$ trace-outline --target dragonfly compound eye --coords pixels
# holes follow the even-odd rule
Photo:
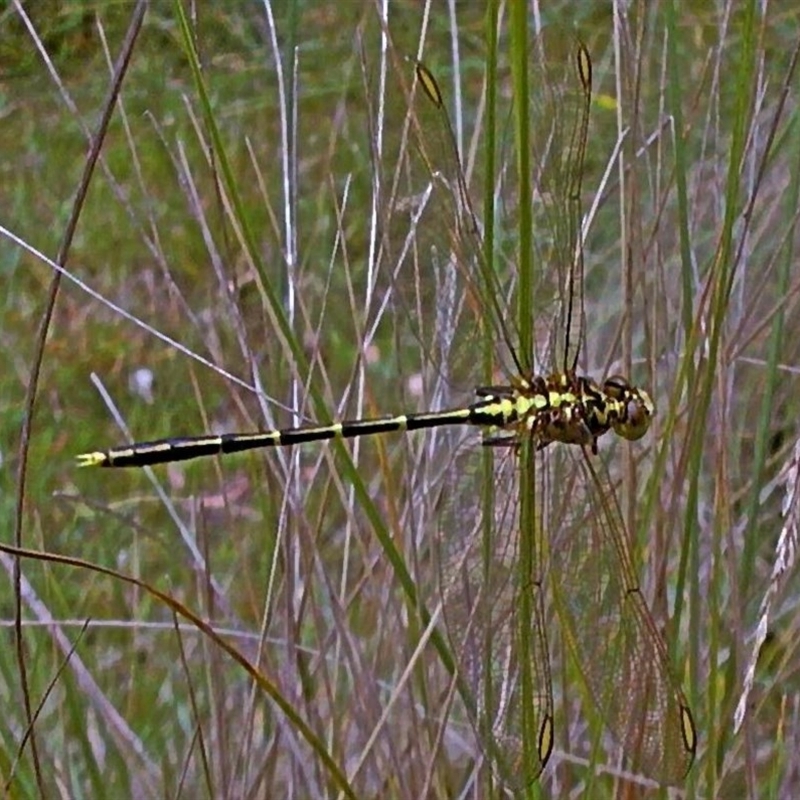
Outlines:
[[[648,394],[642,390],[630,387],[626,394],[624,421],[616,429],[618,433],[628,440],[638,440],[648,431],[652,417],[655,412],[654,404]]]
[[[642,438],[649,428],[651,419],[655,411],[654,405],[650,397],[645,391],[633,387],[624,377],[615,375],[606,379],[603,385],[604,391],[610,400],[617,404],[616,420],[611,423],[617,434],[628,440],[636,440]]]

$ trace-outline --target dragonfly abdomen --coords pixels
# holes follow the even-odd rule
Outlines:
[[[628,439],[640,438],[647,429],[654,409],[648,396],[618,376],[607,380],[602,388],[589,377],[564,373],[521,381],[516,385],[488,387],[477,390],[478,399],[469,406],[439,411],[346,421],[329,424],[250,433],[234,433],[158,440],[79,455],[81,466],[136,467],[185,460],[204,456],[242,452],[259,448],[292,446],[311,442],[425,429],[453,425],[469,425],[487,429],[485,444],[514,444],[522,434],[532,435],[540,448],[554,442],[595,447],[597,438],[611,429]]]

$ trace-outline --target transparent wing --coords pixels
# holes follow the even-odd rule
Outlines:
[[[435,544],[444,622],[455,665],[459,706],[465,708],[480,746],[495,773],[509,786],[528,785],[541,773],[550,751],[552,740],[552,699],[546,639],[544,635],[540,568],[537,581],[520,581],[516,454],[510,447],[491,452],[481,446],[480,433],[436,432],[437,451],[458,453],[447,467]],[[398,140],[386,144],[397,151],[397,167],[383,178],[385,234],[382,238],[383,261],[397,267],[392,289],[426,358],[436,380],[473,389],[481,377],[483,342],[492,341],[496,366],[511,376],[521,373],[506,311],[514,283],[513,270],[489,270],[476,217],[472,208],[445,100],[436,79],[423,65],[396,58],[395,75],[407,109],[403,125],[386,132]],[[486,487],[498,486],[495,497],[483,496]],[[529,615],[519,613],[521,595]]]
[[[558,303],[558,325],[551,329],[548,358],[550,364],[563,371],[575,370],[582,347],[585,329],[583,247],[581,232],[581,191],[586,149],[591,98],[591,61],[585,46],[577,38],[558,28],[546,28],[532,41],[530,56],[531,102],[528,110],[533,174],[534,244],[540,265],[545,265],[557,281],[555,292]]]
[[[512,276],[508,270],[504,275],[490,268],[484,253],[479,223],[472,207],[444,95],[435,77],[425,66],[397,56],[395,66],[399,92],[405,96],[407,109],[396,168],[385,180],[388,197],[385,246],[397,252],[390,262],[399,264],[393,288],[429,361],[437,370],[452,377],[453,384],[474,387],[480,361],[476,353],[482,337],[495,343],[494,361],[508,374],[519,374],[522,365],[516,363],[515,340],[510,331],[506,311]],[[443,341],[436,336],[442,312],[453,307],[452,297],[457,299],[457,325],[450,330],[453,338]]]
[[[548,511],[553,538],[550,553],[551,581],[558,615],[571,653],[600,716],[624,752],[631,768],[665,784],[681,784],[692,762],[697,739],[688,705],[670,666],[665,643],[640,591],[621,514],[608,474],[601,461],[584,450],[553,448],[548,457],[549,494]]]
[[[465,321],[459,352],[474,361],[475,321],[489,331],[494,342],[496,363],[510,375],[530,375],[539,363],[565,370],[576,367],[584,338],[583,249],[581,232],[581,195],[591,95],[591,61],[584,45],[575,37],[556,28],[546,28],[531,44],[529,63],[531,89],[529,106],[525,111],[529,131],[534,238],[538,267],[530,295],[522,304],[539,326],[537,339],[547,344],[539,355],[520,351],[517,324],[508,310],[518,308],[517,217],[520,202],[516,160],[510,130],[514,114],[510,108],[494,190],[503,216],[498,221],[494,252],[486,253],[466,184],[445,97],[434,75],[423,64],[416,65],[416,82],[407,81],[409,141],[397,199],[415,198],[419,218],[413,230],[420,260],[419,278],[413,282],[414,299],[407,305],[422,326],[426,307],[432,320],[442,301],[430,279],[432,259],[443,263],[451,258],[472,312],[472,325]],[[506,70],[500,69],[500,97],[508,96]],[[409,283],[405,283],[399,294],[408,293]],[[422,343],[433,341],[420,334]]]
[[[442,602],[448,638],[457,662],[458,690],[482,748],[495,773],[512,789],[530,785],[543,770],[552,748],[553,703],[543,601],[541,538],[521,535],[517,485],[526,464],[533,464],[534,450],[529,446],[531,457],[521,464],[515,448],[498,448],[462,454],[454,466],[451,486],[445,491],[447,505],[443,514],[438,563]],[[495,488],[492,498],[480,494],[488,479]],[[481,509],[494,508],[489,514]]]
[[[519,448],[494,451],[496,465],[477,470],[474,462],[489,456],[481,453],[460,457],[452,470],[439,539],[439,573],[445,625],[458,668],[459,692],[490,764],[506,784],[518,787],[530,784],[543,770],[553,743],[553,704],[543,601],[543,527],[536,519],[535,447],[529,441]],[[421,345],[437,341],[423,332],[425,319],[437,319],[450,302],[440,291],[450,280],[455,286],[452,296],[463,299],[458,324],[436,327],[450,331],[443,345],[429,354],[438,371],[459,377],[473,375],[480,360],[478,331],[482,328],[495,344],[495,362],[510,375],[530,375],[536,361],[532,353],[519,353],[516,326],[508,312],[518,287],[513,255],[505,257],[506,243],[514,240],[515,176],[511,160],[502,168],[496,191],[503,196],[510,222],[490,259],[484,251],[478,224],[472,208],[444,96],[433,74],[418,63],[408,91],[408,141],[393,181],[391,210],[410,233],[407,260],[413,268],[397,273],[403,278],[399,291],[416,323]],[[534,198],[541,276],[525,306],[538,321],[559,317],[559,324],[542,328],[551,355],[560,350],[559,359],[571,368],[577,359],[583,336],[583,266],[580,242],[580,185],[586,141],[591,80],[588,53],[573,37],[538,37],[531,51],[531,79],[535,88],[530,113]],[[486,485],[496,487],[492,498],[481,494]],[[441,270],[448,280],[429,280]],[[393,232],[393,246],[405,239]],[[547,307],[558,300],[558,314]]]

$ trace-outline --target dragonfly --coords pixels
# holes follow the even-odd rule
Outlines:
[[[667,646],[641,592],[613,481],[599,454],[598,440],[609,432],[632,442],[646,435],[656,408],[649,394],[619,374],[597,381],[577,369],[586,336],[581,195],[592,88],[592,63],[586,46],[574,37],[553,47],[542,33],[533,42],[531,75],[540,85],[531,147],[534,203],[542,212],[544,237],[541,252],[553,266],[559,309],[547,349],[555,353],[556,370],[537,373],[534,347],[513,326],[506,302],[509,296],[484,248],[443,93],[431,70],[417,61],[409,122],[428,190],[417,204],[437,206],[431,259],[449,254],[508,365],[505,382],[477,387],[469,403],[443,409],[264,431],[165,438],[79,454],[78,465],[109,468],[150,466],[208,456],[323,441],[457,426],[478,429],[496,465],[490,469],[496,486],[494,509],[469,526],[456,510],[443,515],[458,532],[444,530],[438,569],[445,627],[456,662],[458,690],[482,747],[499,777],[513,787],[531,785],[545,768],[555,744],[554,708],[546,601],[548,586],[565,641],[588,697],[632,767],[663,784],[681,784],[694,760],[697,737],[692,715],[668,657]]]

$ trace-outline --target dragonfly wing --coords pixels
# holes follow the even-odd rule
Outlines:
[[[493,262],[487,259],[477,217],[472,206],[451,120],[447,110],[447,102],[433,74],[419,62],[416,66],[415,98],[412,125],[418,157],[427,170],[434,188],[444,189],[449,196],[449,202],[440,205],[448,214],[442,218],[440,228],[440,242],[448,239],[468,301],[478,314],[481,324],[491,329],[491,340],[496,343],[496,358],[509,372],[520,373],[522,365],[516,362],[516,337],[509,328],[510,322],[505,311],[510,287],[501,280],[501,273]],[[476,336],[473,331],[468,338]]]
[[[542,771],[552,748],[553,705],[542,593],[540,549],[534,547],[521,559],[517,485],[521,468],[515,450],[510,448],[494,453],[487,450],[470,454],[472,466],[460,465],[452,473],[462,476],[461,489],[448,496],[448,503],[459,515],[456,520],[443,515],[445,527],[439,539],[439,569],[442,603],[447,635],[457,663],[458,692],[465,706],[481,746],[494,771],[507,786],[517,789],[531,784]],[[492,501],[481,497],[479,486],[488,484],[462,480],[484,458],[495,461],[488,478],[495,489]],[[528,565],[525,575],[519,567],[524,559]]]
[[[545,27],[531,43],[529,55],[530,103],[526,111],[530,132],[531,164],[532,170],[534,242],[538,261],[548,281],[555,282],[551,292],[557,301],[557,325],[550,327],[548,352],[540,355],[543,363],[554,364],[563,372],[575,369],[583,344],[585,326],[583,242],[581,232],[581,196],[591,98],[591,61],[585,45],[571,33],[557,26]],[[531,288],[538,295],[529,299],[528,307],[535,308],[542,303],[539,295],[548,293],[548,286],[539,280]]]
[[[551,552],[551,575],[554,596],[564,635],[590,696],[603,721],[625,753],[632,768],[664,784],[681,784],[692,763],[696,743],[696,734],[686,699],[670,667],[666,646],[639,587],[620,510],[609,477],[601,462],[584,450],[558,448],[562,451],[549,456],[571,463],[558,465],[552,473],[566,479],[552,482],[550,512],[554,525]]]
[[[449,102],[431,71],[391,50],[393,67],[382,158],[375,168],[380,170],[382,233],[379,258],[389,271],[394,305],[418,348],[424,355],[424,363],[458,389],[474,388],[478,363],[474,356],[482,335],[497,343],[496,354],[510,373],[519,371],[509,356],[510,336],[498,300],[504,296],[495,273],[486,266],[479,224],[472,207],[448,109]]]

